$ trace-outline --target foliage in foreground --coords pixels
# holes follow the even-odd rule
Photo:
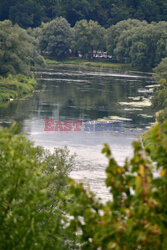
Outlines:
[[[66,216],[66,203],[68,190],[67,181],[68,175],[74,165],[74,157],[69,155],[67,148],[61,149],[55,149],[54,153],[52,154],[40,147],[34,147],[32,143],[24,136],[22,134],[16,135],[17,127],[13,125],[9,130],[0,128],[0,226],[0,249],[70,249],[75,242],[73,234],[66,230],[65,226],[68,219]]]
[[[106,184],[113,198],[105,204],[101,204],[92,194],[84,190],[82,184],[78,184],[72,183],[71,191],[75,196],[75,203],[73,203],[73,210],[70,211],[74,218],[71,222],[71,229],[75,232],[79,232],[82,249],[103,249],[130,250],[139,249],[156,250],[161,249],[165,250],[167,245],[167,157],[167,122],[161,127],[157,124],[150,132],[150,136],[151,144],[147,145],[144,151],[141,141],[137,141],[133,143],[134,151],[134,157],[130,160],[126,160],[123,166],[119,166],[112,156],[109,146],[105,145],[103,152],[107,156],[109,163],[106,171],[107,175]]]
[[[167,80],[166,76],[167,68],[167,61],[165,57],[155,70],[156,73],[155,78],[159,80],[160,88],[156,89],[153,103],[160,111],[157,116],[160,123],[157,122],[143,137],[143,143],[141,138],[137,141],[133,143],[134,150],[134,154],[131,160],[126,160],[123,166],[118,165],[111,153],[110,148],[106,144],[103,150],[109,161],[106,171],[107,175],[106,184],[110,191],[112,197],[111,200],[104,204],[95,198],[93,194],[87,192],[84,188],[82,184],[76,184],[72,182],[71,189],[71,193],[75,195],[75,200],[71,214],[74,218],[71,222],[70,226],[72,230],[80,235],[81,249],[98,249],[135,250],[139,249],[146,250],[166,250],[167,242],[167,121],[165,121],[167,117],[166,113],[167,103]]]
[[[36,87],[36,82],[33,78],[29,78],[23,75],[19,74],[15,76],[13,76],[9,74],[8,77],[1,77],[0,80],[0,104],[2,104],[5,102],[9,101],[9,100],[18,98],[28,94],[30,94],[33,92],[35,85]]]
[[[69,189],[68,182],[68,175],[74,164],[74,157],[70,156],[67,149],[56,149],[53,154],[39,147],[34,147],[32,143],[21,134],[16,136],[17,130],[15,126],[8,129],[0,129],[0,226],[0,249],[7,249],[105,249],[127,250],[140,249],[155,250],[159,249],[165,250],[167,243],[167,132],[167,121],[163,126],[155,125],[150,131],[149,139],[151,143],[147,143],[144,149],[141,140],[133,143],[134,151],[134,155],[131,160],[126,160],[124,166],[119,166],[112,156],[110,149],[106,144],[103,150],[109,161],[106,171],[107,175],[106,184],[110,190],[112,199],[104,204],[99,200],[92,193],[85,190],[82,184],[77,184],[71,180]]]

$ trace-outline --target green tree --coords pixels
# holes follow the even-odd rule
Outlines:
[[[66,225],[69,219],[67,216],[67,208],[68,200],[70,200],[67,183],[68,175],[75,163],[74,156],[70,156],[67,148],[61,149],[56,149],[52,154],[48,151],[40,147],[36,147],[22,134],[17,135],[18,129],[14,124],[9,130],[0,128],[0,205],[0,249],[73,249],[73,245],[75,241],[75,235],[66,229]]]
[[[157,80],[166,79],[167,81],[167,57],[165,58],[163,58],[159,65],[155,68],[154,69],[155,74],[154,79]]]
[[[162,57],[166,57],[166,51],[164,50],[166,37],[165,34],[166,34],[167,24],[166,22],[161,22],[157,23],[153,23],[145,25],[141,25],[137,27],[133,27],[130,29],[124,31],[120,36],[114,50],[114,54],[120,62],[121,61],[125,59],[125,62],[131,63],[134,66],[141,66],[146,68],[152,68],[154,67],[161,61]]]
[[[106,249],[104,250],[115,249],[119,250],[140,249],[155,250],[159,249],[166,250],[167,240],[166,236],[167,232],[166,222],[167,200],[166,192],[167,186],[167,121],[162,127],[157,124],[151,129],[149,138],[151,143],[144,147],[141,140],[133,143],[134,151],[134,155],[131,160],[127,159],[123,166],[118,165],[111,153],[110,148],[106,144],[103,150],[109,161],[106,171],[107,177],[106,184],[110,191],[111,195],[111,200],[103,204],[91,193],[85,190],[82,184],[71,183],[71,192],[75,194],[76,199],[73,203],[73,208],[70,213],[74,218],[71,222],[70,227],[74,232],[78,232],[80,239],[81,249]],[[157,174],[155,177],[155,171]]]
[[[32,68],[36,65],[42,65],[44,61],[43,60],[43,59],[38,53],[35,46],[32,44],[35,42],[32,37],[28,35],[26,31],[21,28],[17,25],[12,25],[11,21],[5,20],[7,21],[0,22],[0,74],[4,75],[8,73],[10,73],[15,74],[20,73],[28,75],[30,74]]]
[[[15,5],[10,7],[9,14],[9,18],[14,24],[16,23],[21,27],[27,29],[25,28],[31,27],[35,27],[40,26],[42,19],[43,21],[44,12],[42,6],[35,1],[33,0],[24,0],[20,1],[17,1]]]
[[[80,52],[81,54],[85,56],[87,54],[92,55],[93,51],[96,50],[104,50],[105,48],[105,38],[104,40],[105,33],[105,29],[98,24],[98,23],[91,20],[89,22],[85,20],[84,20],[77,22],[74,28],[75,32],[75,39],[74,48]]]
[[[9,13],[10,7],[11,7],[16,4],[17,0],[1,0],[0,5],[0,21],[2,21],[8,19],[9,19]]]
[[[91,1],[85,0],[75,1],[77,0],[64,0],[64,4],[63,9],[65,6],[65,17],[72,26],[74,26],[77,21],[84,19],[88,19],[90,18],[91,10]]]
[[[67,19],[70,24],[74,26],[77,21],[84,19],[89,20],[91,19],[97,22],[104,27],[107,28],[115,24],[120,21],[129,19],[130,18],[135,18],[141,20],[145,20],[150,23],[153,21],[167,21],[167,2],[163,0],[139,0],[141,1],[133,0],[70,0],[26,0],[28,1],[22,0],[0,0],[0,21],[10,18],[16,22],[18,22],[23,27],[36,27],[40,21],[50,21],[54,19],[59,16],[62,16]]]
[[[45,55],[51,56],[56,58],[61,59],[65,57],[69,54],[69,50],[71,49],[71,44],[73,37],[73,30],[67,20],[61,17],[59,17],[49,23],[45,24],[42,28],[42,34],[40,38],[40,46],[41,52]]]
[[[154,95],[152,101],[154,107],[159,111],[157,114],[157,120],[161,123],[163,123],[167,118],[167,58],[163,58],[161,62],[154,70],[155,73],[154,78],[158,82],[160,86],[154,90]]]
[[[164,59],[164,60],[161,58],[163,58],[167,57],[167,33],[163,33],[157,44],[156,57],[156,62],[160,63],[162,59],[163,61],[162,62],[157,68],[157,70],[155,72],[158,74],[160,74],[160,70],[161,71],[165,73],[165,69],[166,59]],[[167,78],[166,76],[165,78]],[[167,69],[166,70],[167,72]]]
[[[118,22],[116,25],[112,25],[109,29],[108,27],[106,34],[107,33],[106,39],[107,41],[107,50],[109,54],[114,55],[114,50],[116,49],[117,45],[120,40],[121,35],[127,31],[130,30],[135,27],[146,26],[147,24],[148,23],[144,21],[142,22],[136,19],[130,19],[122,21]]]

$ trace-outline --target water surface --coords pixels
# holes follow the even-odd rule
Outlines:
[[[151,81],[150,76],[145,74],[123,73],[116,73],[108,71],[100,71],[58,68],[52,70],[44,69],[35,74],[39,84],[32,97],[12,102],[6,108],[0,108],[0,119],[1,125],[5,126],[9,124],[14,120],[20,123],[22,131],[28,133],[29,138],[33,140],[37,145],[41,145],[51,150],[55,147],[67,145],[72,153],[77,152],[77,166],[70,175],[77,180],[90,184],[92,190],[99,196],[106,200],[109,196],[108,192],[104,185],[105,173],[105,169],[107,165],[107,161],[101,153],[104,143],[108,143],[111,147],[113,154],[119,163],[122,164],[126,156],[130,157],[132,153],[131,143],[136,137],[142,133],[154,122],[153,111],[150,105],[150,99],[154,85]],[[68,120],[73,121],[82,121],[83,125],[80,131],[72,131],[68,132],[64,131],[44,131],[45,124],[44,119],[52,119],[63,122]],[[85,122],[88,120],[94,123],[110,123],[115,124],[119,121],[119,126],[107,131],[85,131]]]

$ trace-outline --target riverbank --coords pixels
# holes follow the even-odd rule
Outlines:
[[[0,105],[2,105],[6,103],[22,97],[25,96],[32,94],[35,87],[37,83],[36,82],[33,78],[29,78],[23,75],[19,74],[19,75],[14,76],[12,75],[7,76],[9,77],[4,77],[0,76]]]
[[[139,71],[139,72],[143,71],[148,72],[148,70],[144,70],[138,67],[133,67],[129,64],[113,63],[114,62],[107,60],[109,59],[95,59],[91,60],[79,58],[69,58],[61,61],[56,60],[52,59],[45,59],[46,65],[49,67],[56,67],[60,66],[73,67],[90,68],[105,69],[109,69],[115,71]]]

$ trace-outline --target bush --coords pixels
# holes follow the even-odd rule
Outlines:
[[[67,148],[61,149],[55,149],[54,153],[52,154],[40,147],[36,147],[22,134],[17,135],[18,129],[16,125],[13,125],[9,130],[0,128],[0,205],[1,203],[0,210],[0,249],[68,249],[71,244],[73,244],[75,236],[66,230],[65,227],[67,220],[66,214],[67,214],[65,201],[67,201],[68,193],[67,179],[69,173],[75,164],[74,160],[74,156],[70,156]]]
[[[20,74],[15,76],[8,74],[9,75],[5,78],[1,78],[0,81],[0,104],[1,104],[10,100],[11,99],[15,99],[32,93],[37,83],[36,83],[35,79],[26,77],[26,76]]]
[[[167,197],[166,193],[167,187],[167,122],[162,126],[156,125],[150,130],[149,139],[149,143],[144,148],[141,140],[137,141],[133,143],[134,151],[134,155],[131,160],[126,160],[123,166],[119,166],[111,154],[110,148],[106,144],[103,150],[109,161],[106,171],[107,175],[106,184],[109,189],[112,196],[111,200],[104,204],[99,201],[93,194],[88,192],[84,189],[82,184],[76,184],[72,182],[71,187],[71,191],[75,196],[75,201],[71,210],[71,214],[74,218],[71,222],[70,227],[72,231],[79,232],[80,242],[82,249],[100,249],[131,250],[129,249],[155,250],[159,249],[166,250],[167,242],[166,233],[167,235],[167,229],[166,225],[167,221],[166,213],[167,209]]]

